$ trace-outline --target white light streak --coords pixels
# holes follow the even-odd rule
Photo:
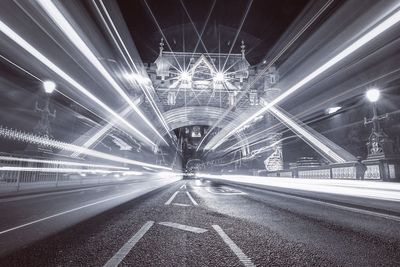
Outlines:
[[[126,73],[123,75],[126,80],[131,81],[136,81],[137,83],[145,85],[150,83],[150,80],[147,78],[139,74],[133,72],[131,73]]]
[[[159,169],[172,170],[171,168],[166,167],[147,163],[120,157],[97,151],[75,145],[47,138],[47,137],[33,135],[33,134],[26,133],[4,128],[0,126],[0,137],[3,137],[23,142],[46,146],[47,147],[74,152],[108,160],[117,162],[130,164],[139,166]]]
[[[133,103],[131,99],[112,77],[101,63],[93,52],[82,39],[72,26],[62,14],[54,4],[51,0],[37,0],[41,6],[51,18],[56,25],[60,28],[69,39],[81,52],[92,64],[103,76],[112,86],[118,93],[132,108],[145,122],[168,146],[168,144],[161,135],[149,120],[145,116],[137,106]]]
[[[1,168],[0,166],[0,171],[9,171],[30,172],[37,172],[58,173],[81,173],[102,174],[107,174],[117,172],[121,172],[119,171],[113,171],[102,169],[83,169],[63,168],[47,168],[27,167],[22,167],[6,166],[2,166]]]
[[[116,27],[103,2],[104,1],[99,1],[104,12],[116,35],[126,54],[129,59],[131,64],[130,65],[124,53],[120,47],[118,43],[110,29],[107,23],[103,17],[100,10],[94,0],[93,3],[107,28],[117,47],[121,54],[131,71],[135,75],[140,76],[138,81],[141,88],[148,99],[157,116],[161,122],[164,128],[166,129],[167,133],[173,141],[173,138],[170,132],[170,129],[166,122],[151,93],[149,89],[148,91],[147,85],[152,86],[151,81],[147,78],[145,78],[141,75],[134,72],[131,65],[135,68],[136,72],[140,72],[139,71],[128,50]],[[140,83],[139,80],[143,80],[143,84]]]
[[[31,158],[24,158],[14,157],[4,156],[0,156],[0,160],[5,161],[29,162],[38,163],[43,163],[60,165],[71,166],[95,167],[107,168],[112,169],[129,170],[129,168],[116,166],[109,165],[95,164],[84,163],[72,162],[65,161],[51,160],[47,160]]]
[[[384,20],[367,33],[361,37],[341,52],[329,60],[324,64],[308,75],[276,98],[267,105],[251,116],[235,128],[215,144],[212,148],[213,151],[222,144],[226,140],[235,133],[251,122],[254,118],[262,114],[263,114],[273,106],[277,104],[320,75],[344,59],[387,30],[396,24],[400,21],[400,10],[398,10]]]
[[[25,40],[9,27],[2,21],[0,19],[0,31],[2,32],[11,39],[24,49],[54,72],[57,74],[77,89],[86,96],[97,104],[130,129],[136,134],[138,135],[149,144],[155,146],[157,145],[123,118],[112,109],[99,99],[75,80],[56,65]]]
[[[127,172],[123,172],[123,176],[133,175],[135,176],[139,176],[144,174],[143,172],[131,171],[125,171]]]
[[[322,151],[324,156],[328,156],[329,158],[334,160],[334,162],[339,163],[343,163],[347,161],[339,155],[318,139],[308,131],[299,125],[294,121],[281,112],[276,108],[272,106],[271,105],[270,110],[274,115],[274,116],[280,120],[299,136],[301,138],[307,142],[312,144],[316,147],[317,147],[316,151]]]
[[[393,183],[390,184],[386,183],[378,183],[375,181],[361,181],[353,180],[323,179],[325,180],[318,179],[296,178],[278,177],[280,178],[272,177],[263,177],[244,175],[222,175],[201,173],[197,173],[196,177],[230,181],[254,185],[259,185],[272,187],[307,191],[348,196],[353,197],[363,197],[373,199],[387,200],[400,202],[400,185]]]
[[[326,110],[327,114],[333,114],[340,110],[342,107],[338,106],[334,107],[331,107]]]

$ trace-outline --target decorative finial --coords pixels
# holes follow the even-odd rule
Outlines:
[[[245,45],[243,39],[241,42],[241,49],[242,57],[244,60],[245,56]]]
[[[160,55],[161,57],[164,47],[164,40],[162,36],[160,43],[159,42],[160,46],[159,50],[160,48]]]

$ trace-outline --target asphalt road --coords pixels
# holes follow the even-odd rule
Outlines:
[[[299,197],[299,192],[276,192],[263,188],[256,188],[240,185],[225,185],[199,180],[182,180],[170,184],[150,183],[98,187],[90,189],[70,191],[0,200],[0,266],[289,266],[400,266],[400,217],[397,213],[328,201],[305,195]],[[386,204],[395,205],[391,202],[385,202],[379,206]]]

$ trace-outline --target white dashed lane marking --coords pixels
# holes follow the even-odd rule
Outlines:
[[[256,266],[247,255],[246,256],[243,252],[222,229],[220,226],[216,225],[211,225],[220,236],[223,240],[230,248],[243,264],[244,266],[249,267],[254,267]]]
[[[191,205],[188,204],[176,203],[171,204],[177,206],[189,207]]]
[[[162,225],[178,229],[195,233],[203,233],[207,231],[209,231],[208,230],[191,226],[181,224],[170,222],[161,222],[158,224]]]
[[[120,249],[104,266],[105,267],[117,267],[126,256],[136,244],[154,224],[154,221],[148,221],[140,228],[138,232],[129,239]]]
[[[191,194],[187,191],[186,193],[193,204],[193,205],[198,206],[198,204],[194,199]]]
[[[166,201],[168,202],[165,202],[165,205],[170,205],[173,200],[179,192],[180,191],[177,191],[170,197],[171,198]]]

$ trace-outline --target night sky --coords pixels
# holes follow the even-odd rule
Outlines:
[[[276,1],[254,0],[251,5],[232,53],[239,53],[241,39],[247,43],[247,58],[251,64],[257,64],[307,5],[309,1],[305,0],[286,0]],[[214,1],[210,0],[197,0],[185,1],[173,0],[148,0],[147,2],[159,25],[165,34],[174,51],[193,51],[198,39],[193,27],[182,5],[184,5],[199,33],[203,28]],[[203,34],[203,40],[209,52],[228,52],[247,9],[252,1],[242,0],[235,1],[227,0],[216,0],[215,4]],[[153,62],[157,57],[159,42],[161,36],[146,4],[141,0],[119,0],[118,2],[135,43],[144,62]],[[200,45],[197,51],[204,52],[204,48]]]

